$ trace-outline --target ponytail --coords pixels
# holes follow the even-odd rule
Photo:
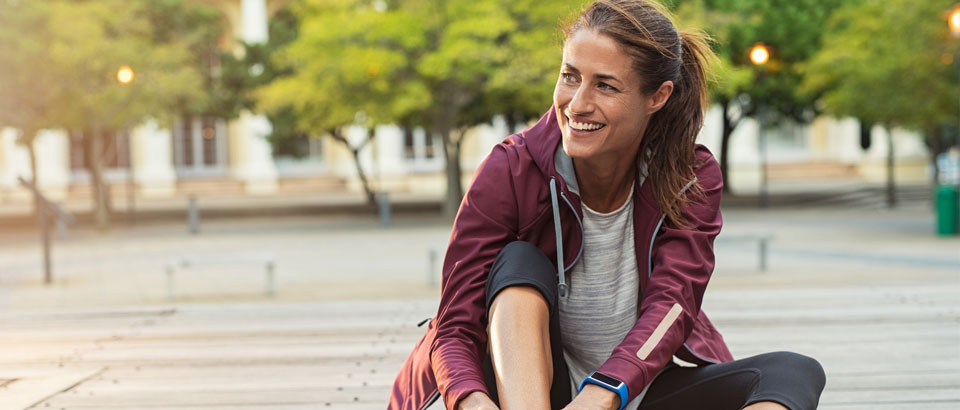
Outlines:
[[[682,228],[689,228],[682,215],[682,209],[694,198],[702,197],[703,192],[700,185],[696,180],[695,170],[698,166],[695,156],[696,139],[703,126],[707,97],[708,58],[715,58],[707,43],[707,35],[694,32],[679,32],[681,46],[679,71],[672,94],[663,107],[651,117],[640,146],[639,154],[650,153],[644,160],[648,163],[649,177],[653,183],[654,193],[661,211],[673,225]]]

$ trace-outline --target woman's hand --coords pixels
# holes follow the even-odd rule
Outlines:
[[[587,384],[579,394],[575,397],[573,401],[564,408],[564,410],[618,410],[620,400],[618,395],[611,391],[595,385]]]
[[[499,410],[499,409],[490,398],[487,394],[479,391],[474,391],[459,402],[458,410]]]

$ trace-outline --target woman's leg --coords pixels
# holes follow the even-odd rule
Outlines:
[[[553,369],[549,330],[549,306],[539,291],[531,287],[514,286],[503,290],[496,296],[489,310],[489,346],[501,409],[506,410],[517,409],[550,410],[550,388],[552,383]]]
[[[487,281],[486,292],[488,315],[489,356],[482,365],[490,398],[504,409],[562,409],[571,399],[569,376],[562,354],[557,306],[558,293],[555,269],[547,257],[532,244],[518,241],[506,245],[494,262]]]
[[[700,367],[671,367],[656,377],[640,405],[639,410],[660,410],[686,408],[707,408],[720,410],[763,409],[813,410],[817,408],[819,398],[825,384],[825,376],[822,368],[817,361],[806,356],[788,352],[777,352],[758,355],[730,362]]]

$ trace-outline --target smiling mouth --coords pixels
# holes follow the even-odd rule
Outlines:
[[[571,129],[578,131],[589,132],[600,130],[605,127],[607,124],[598,123],[578,122],[571,119],[567,115],[568,125]]]

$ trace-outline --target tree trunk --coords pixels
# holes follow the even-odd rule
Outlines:
[[[34,145],[37,132],[36,130],[27,129],[23,130],[22,141],[26,147],[28,152],[31,175],[31,182],[39,189],[37,165],[35,145]],[[35,218],[41,216],[39,200],[35,195],[31,195],[32,207],[32,214]]]
[[[887,178],[886,201],[889,208],[895,208],[897,204],[894,169],[895,158],[894,154],[894,139],[892,134],[892,130],[889,126],[885,127],[887,133],[888,145],[887,168]]]
[[[941,127],[931,126],[927,128],[925,135],[925,141],[928,148],[930,162],[932,166],[932,184],[935,188],[939,183],[939,165],[937,161],[938,156],[944,150]]]
[[[456,140],[453,139],[452,131],[447,128],[442,128],[440,132],[443,143],[443,147],[447,185],[446,194],[443,209],[444,215],[452,217],[456,215],[463,197],[462,178],[462,173],[460,161],[460,149],[463,132],[459,131]]]
[[[330,131],[331,137],[345,146],[352,154],[354,164],[358,174],[366,199],[367,205],[376,206],[376,200],[374,191],[373,191],[360,160],[359,153],[373,138],[373,133],[371,132],[364,143],[357,147],[353,147],[346,138],[346,137],[341,134],[340,130]]]
[[[360,149],[350,148],[353,156],[355,166],[365,194],[367,203],[372,206],[376,206],[376,201],[375,194],[372,189],[361,163],[359,155]]]
[[[90,174],[93,200],[93,205],[94,217],[97,227],[101,230],[108,229],[110,222],[109,188],[106,184],[103,177],[103,172],[102,155],[103,151],[102,142],[103,135],[99,128],[94,127],[92,132],[85,135],[86,165]]]
[[[722,129],[720,153],[720,165],[723,184],[723,192],[728,193],[732,192],[732,188],[731,181],[729,177],[729,143],[732,133],[737,126],[739,121],[735,122],[731,120],[729,111],[730,103],[727,99],[720,102],[722,110]]]

